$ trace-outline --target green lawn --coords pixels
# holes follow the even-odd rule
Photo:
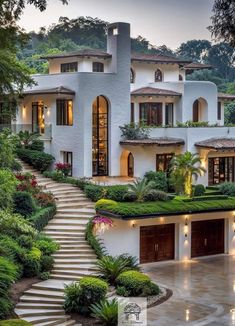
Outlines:
[[[167,202],[161,201],[140,203],[132,202],[131,203],[121,202],[117,203],[117,205],[103,204],[97,207],[98,211],[103,211],[112,213],[126,217],[131,217],[143,215],[154,214],[158,215],[163,214],[168,214],[187,213],[205,211],[228,210],[235,209],[235,197],[231,197],[227,199],[214,200],[210,200],[191,202],[185,202],[179,197]]]

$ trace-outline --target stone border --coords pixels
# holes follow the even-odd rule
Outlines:
[[[147,309],[148,309],[161,304],[168,300],[173,294],[173,291],[167,288],[166,288],[159,286],[161,293],[156,296],[151,296],[147,297]]]

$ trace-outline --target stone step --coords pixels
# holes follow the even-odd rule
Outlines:
[[[80,198],[82,197],[86,198],[86,196],[82,192],[80,193],[76,190],[77,191],[73,192],[68,196],[62,193],[57,195],[56,197],[59,199],[62,198],[64,200],[68,200],[76,198]]]
[[[21,318],[24,320],[29,322],[30,324],[37,325],[37,326],[44,322],[57,322],[57,324],[52,324],[55,325],[59,325],[59,323],[65,322],[69,320],[70,320],[70,316],[63,316],[56,318],[56,316],[37,316],[32,317],[27,317]],[[51,324],[49,324],[49,325],[53,325]],[[46,325],[48,325],[47,323]]]
[[[57,242],[58,243],[62,246],[66,245],[70,246],[71,245],[77,245],[83,247],[87,247],[91,248],[89,244],[88,244],[86,240],[80,240],[76,238],[75,240],[71,239],[67,239],[67,237],[64,241],[64,239],[58,239]]]
[[[65,311],[63,310],[51,310],[38,308],[36,309],[17,309],[16,307],[15,312],[16,314],[22,318],[23,317],[43,316],[63,316],[65,315]]]
[[[84,234],[85,228],[86,230],[86,224],[88,223],[80,223],[78,224],[74,223],[71,225],[68,223],[64,223],[64,225],[62,225],[59,223],[54,223],[52,219],[51,222],[43,229],[45,230],[49,230],[70,232],[75,233],[75,232],[79,234]]]
[[[51,189],[52,191],[55,190],[55,191],[58,190],[70,191],[71,190],[77,189],[78,188],[74,186],[69,184],[64,183],[60,183],[54,182],[54,183],[47,186],[47,189]]]
[[[93,275],[96,273],[88,270],[67,270],[53,269],[52,274],[55,275],[55,274],[57,275],[72,276],[70,277],[76,276],[74,277],[78,276],[82,276],[80,277],[86,276]]]
[[[66,260],[71,259],[81,259],[85,258],[90,259],[95,259],[97,258],[95,254],[93,253],[83,253],[78,251],[74,251],[71,253],[65,252],[67,253],[65,253],[58,251],[58,252],[52,255],[55,259],[62,259]]]
[[[85,236],[73,236],[69,235],[69,236],[65,234],[66,235],[54,235],[46,233],[44,234],[49,236],[53,239],[60,244],[60,241],[68,240],[69,242],[69,240],[74,241],[80,240],[85,243],[86,242],[85,240]]]
[[[64,297],[55,299],[57,298],[36,297],[29,295],[24,294],[20,299],[20,303],[34,303],[38,305],[45,304],[58,304],[63,305],[64,299],[62,298]]]
[[[56,281],[54,280],[49,280],[43,281],[32,285],[31,289],[41,290],[52,291],[56,291],[63,294],[64,288],[65,287],[65,283]],[[70,284],[71,282],[66,283],[66,284]]]
[[[50,276],[52,279],[67,280],[76,281],[80,280],[83,276],[79,275],[63,275],[51,273]]]
[[[96,213],[94,209],[88,208],[84,208],[80,207],[82,208],[77,208],[73,209],[75,208],[65,209],[57,209],[57,214],[64,215],[68,213],[69,214],[73,214],[71,215],[77,214],[79,215],[81,213],[87,213],[88,215],[93,214],[95,214]]]
[[[81,265],[79,264],[74,264],[70,263],[72,264],[54,264],[54,270],[72,271],[78,271],[85,272],[87,271],[93,273],[93,272],[97,272],[98,270],[95,264],[89,264],[89,263]]]
[[[69,196],[60,197],[56,196],[56,197],[58,201],[58,203],[75,203],[81,201],[88,201],[87,197],[86,197],[83,195],[79,195],[73,196],[69,195]]]
[[[75,320],[69,320],[65,321],[55,320],[56,321],[46,322],[45,322],[37,324],[37,326],[58,326],[56,325],[61,326],[76,326],[78,325]]]
[[[54,217],[48,224],[49,225],[62,225],[60,226],[66,225],[64,226],[68,225],[73,226],[71,227],[78,225],[83,226],[87,224],[89,220],[88,218],[84,219],[85,218],[78,218],[78,217],[73,219],[67,218],[58,218]]]
[[[60,258],[56,258],[54,259],[55,265],[60,264],[68,265],[73,264],[89,264],[93,263],[95,264],[97,260],[97,259],[88,258],[90,259],[81,258],[70,258],[64,259]]]
[[[64,214],[58,213],[55,216],[54,214],[54,219],[66,219],[66,220],[68,219],[72,221],[73,220],[81,220],[79,219],[83,220],[90,221],[88,220],[94,216],[94,214],[88,214],[78,213],[74,215],[67,213]]]
[[[92,204],[91,203],[87,201],[88,202],[84,201],[80,201],[82,202],[72,203],[57,203],[57,206],[58,210],[64,209],[68,209],[85,208],[90,206],[88,205],[94,205]]]
[[[38,309],[40,306],[40,309],[58,310],[60,310],[64,311],[63,308],[63,304],[48,303],[44,304],[41,301],[39,306],[38,302],[24,302],[20,301],[16,306],[16,308],[20,310],[27,309]]]
[[[56,197],[57,195],[60,196],[64,197],[72,195],[76,195],[80,194],[83,195],[85,194],[78,189],[79,188],[73,187],[75,188],[63,189],[59,189],[55,190],[54,188],[53,192]]]
[[[79,233],[79,231],[69,230],[60,230],[56,229],[58,230],[52,229],[44,229],[44,233],[51,236],[67,236],[71,237],[70,236],[75,238],[77,237],[81,238],[82,237],[84,238],[85,236],[84,231],[80,231]]]
[[[90,255],[90,254],[94,255],[94,250],[92,249],[83,249],[82,247],[82,249],[78,247],[76,248],[77,247],[72,247],[70,248],[60,248],[60,250],[56,252],[56,254],[60,254],[64,255],[69,254],[76,254],[81,255],[79,254],[86,255]]]
[[[37,298],[41,297],[42,298],[52,298],[59,299],[63,298],[63,292],[58,291],[46,290],[32,289],[30,289],[24,292],[24,294],[28,296],[32,296]]]

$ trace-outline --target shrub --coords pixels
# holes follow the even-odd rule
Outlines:
[[[54,263],[54,258],[51,256],[47,255],[43,255],[41,259],[41,271],[44,272],[50,272],[52,270]]]
[[[73,283],[65,287],[65,298],[64,307],[67,312],[79,312],[82,314],[88,314],[90,309],[91,305],[105,298],[108,288],[108,284],[100,279],[92,277],[83,277],[79,283]]]
[[[41,239],[35,241],[34,246],[40,250],[43,254],[44,255],[51,255],[55,253],[59,248],[59,246],[56,242],[52,241],[49,241],[45,239],[43,240],[44,239],[40,240]]]
[[[10,319],[12,320],[0,321],[0,326],[30,326],[31,324],[23,320],[15,319],[14,320]]]
[[[128,185],[128,189],[129,193],[136,195],[136,201],[140,202],[144,201],[144,197],[148,192],[154,188],[155,184],[153,181],[149,181],[149,183],[146,178],[142,178],[144,179],[138,179],[133,182],[133,183]]]
[[[128,292],[130,296],[144,296],[147,292],[147,295],[155,295],[159,293],[160,291],[158,287],[152,283],[150,278],[146,275],[137,271],[129,270],[131,271],[126,271],[119,275],[118,279],[117,277],[117,282],[118,286],[121,286],[125,288]]]
[[[18,272],[17,267],[14,263],[9,261],[7,258],[1,257],[0,258],[0,298],[2,293],[4,294],[17,279],[18,277]]]
[[[103,300],[98,303],[91,305],[91,316],[99,320],[102,324],[102,325],[109,326],[116,326],[118,322],[118,301],[115,299],[110,300],[112,301],[107,300]]]
[[[2,209],[11,208],[13,201],[12,196],[15,191],[17,183],[17,181],[13,173],[7,170],[4,170],[0,169],[0,209]]]
[[[140,270],[138,263],[138,261],[137,257],[127,254],[129,253],[125,253],[118,256],[119,257],[124,260],[126,261],[127,267],[131,269],[132,270]]]
[[[97,201],[103,198],[112,200],[117,201],[121,201],[125,200],[123,198],[125,194],[126,194],[128,190],[128,186],[123,185],[105,186],[101,186],[93,184],[89,184],[85,186],[84,190],[87,197],[96,202]]]
[[[105,253],[105,250],[101,242],[93,233],[93,218],[91,218],[87,224],[86,227],[85,237],[88,243],[94,250],[98,258],[102,258]]]
[[[108,281],[111,285],[115,284],[117,279],[122,272],[126,271],[131,268],[130,266],[132,262],[131,261],[129,257],[126,257],[122,255],[114,257],[110,256],[105,256],[98,260],[96,264],[98,271],[97,270],[99,277],[100,277]]]
[[[36,211],[36,209],[35,204],[31,195],[27,192],[23,191],[18,191],[20,192],[15,192],[13,196],[13,205],[14,213],[16,213],[20,214],[25,217],[29,216]]]
[[[37,169],[43,172],[49,168],[54,160],[54,158],[52,155],[42,152],[33,150],[25,149],[17,149],[17,155],[24,161],[30,164]]]
[[[205,193],[205,189],[204,185],[200,184],[196,184],[198,185],[195,185],[194,192],[194,196],[203,196]]]
[[[121,135],[122,139],[126,140],[126,139],[130,140],[139,139],[144,139],[149,138],[150,128],[148,127],[143,123],[139,124],[131,123],[130,124],[126,124],[123,126],[119,126],[120,129],[122,134]]]
[[[130,292],[123,286],[117,286],[116,291],[117,295],[125,297],[129,297],[130,296]]]
[[[144,201],[157,201],[157,200],[161,201],[165,201],[169,200],[168,195],[168,194],[163,191],[152,189],[148,191],[144,196]]]
[[[34,195],[34,197],[36,200],[39,206],[43,207],[47,207],[51,205],[55,205],[55,200],[53,195],[52,194],[52,193],[39,192]]]
[[[36,178],[35,176],[30,173],[26,173],[22,174],[23,173],[17,173],[15,176],[19,183],[17,186],[17,190],[20,191],[24,191],[28,192],[32,194],[38,193],[40,190],[40,188],[37,183]]]
[[[166,192],[167,192],[168,188],[167,178],[165,173],[161,171],[156,171],[158,172],[152,171],[148,171],[150,172],[146,172],[144,176],[147,180],[149,183],[149,181],[153,181],[155,184],[155,185],[154,189],[159,190]]]
[[[11,214],[7,211],[0,211],[0,228],[1,232],[14,238],[16,238],[20,236],[21,235],[28,235],[33,237],[36,235],[36,231],[31,225],[31,224],[18,214]]]
[[[32,248],[25,257],[24,260],[24,276],[29,277],[33,277],[39,275],[40,269],[40,261],[42,256],[41,252],[38,248],[32,247]]]
[[[22,248],[21,248],[17,241],[8,236],[4,235],[0,235],[0,255],[3,256],[4,256],[13,262],[17,263],[21,263],[24,255],[27,252]]]
[[[230,182],[226,182],[222,184],[219,187],[220,192],[225,195],[231,196],[235,196],[235,183]]]
[[[34,139],[36,140],[33,140],[31,144],[28,147],[28,149],[32,150],[39,151],[43,152],[44,150],[44,143],[43,141],[39,139]]]
[[[23,247],[27,249],[31,249],[34,243],[34,241],[32,237],[33,236],[22,235],[18,237],[17,240],[17,241],[21,247]]]
[[[67,177],[71,171],[71,167],[72,167],[70,163],[61,163],[59,162],[55,164],[56,169],[57,171],[61,171],[64,176]]]
[[[22,166],[21,165],[17,160],[13,160],[11,167],[11,170],[15,172],[20,172],[22,170]]]
[[[102,205],[117,205],[117,202],[113,200],[107,199],[101,199],[97,201],[95,205],[95,209],[97,207],[102,207]]]
[[[133,202],[137,200],[137,195],[134,193],[127,192],[123,197],[123,201],[129,202]]]
[[[0,297],[0,319],[6,318],[10,313],[12,311],[13,305],[8,295],[3,295],[5,296]],[[1,326],[1,321],[0,324]],[[7,324],[10,325],[12,324]]]
[[[42,231],[42,230],[54,216],[56,212],[56,207],[54,204],[53,206],[49,206],[42,209],[41,209],[34,214],[30,217],[30,221],[32,222],[34,226],[38,231]]]
[[[41,273],[40,274],[40,278],[43,280],[48,280],[50,277],[50,272],[43,272]]]
[[[89,183],[88,179],[84,178],[79,178],[77,181],[77,186],[82,190],[84,190],[85,186],[89,184],[90,182]]]

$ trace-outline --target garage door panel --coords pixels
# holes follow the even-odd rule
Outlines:
[[[217,219],[219,220],[214,220],[198,221],[192,222],[192,228],[191,249],[191,256],[196,257],[224,253],[224,219]]]

